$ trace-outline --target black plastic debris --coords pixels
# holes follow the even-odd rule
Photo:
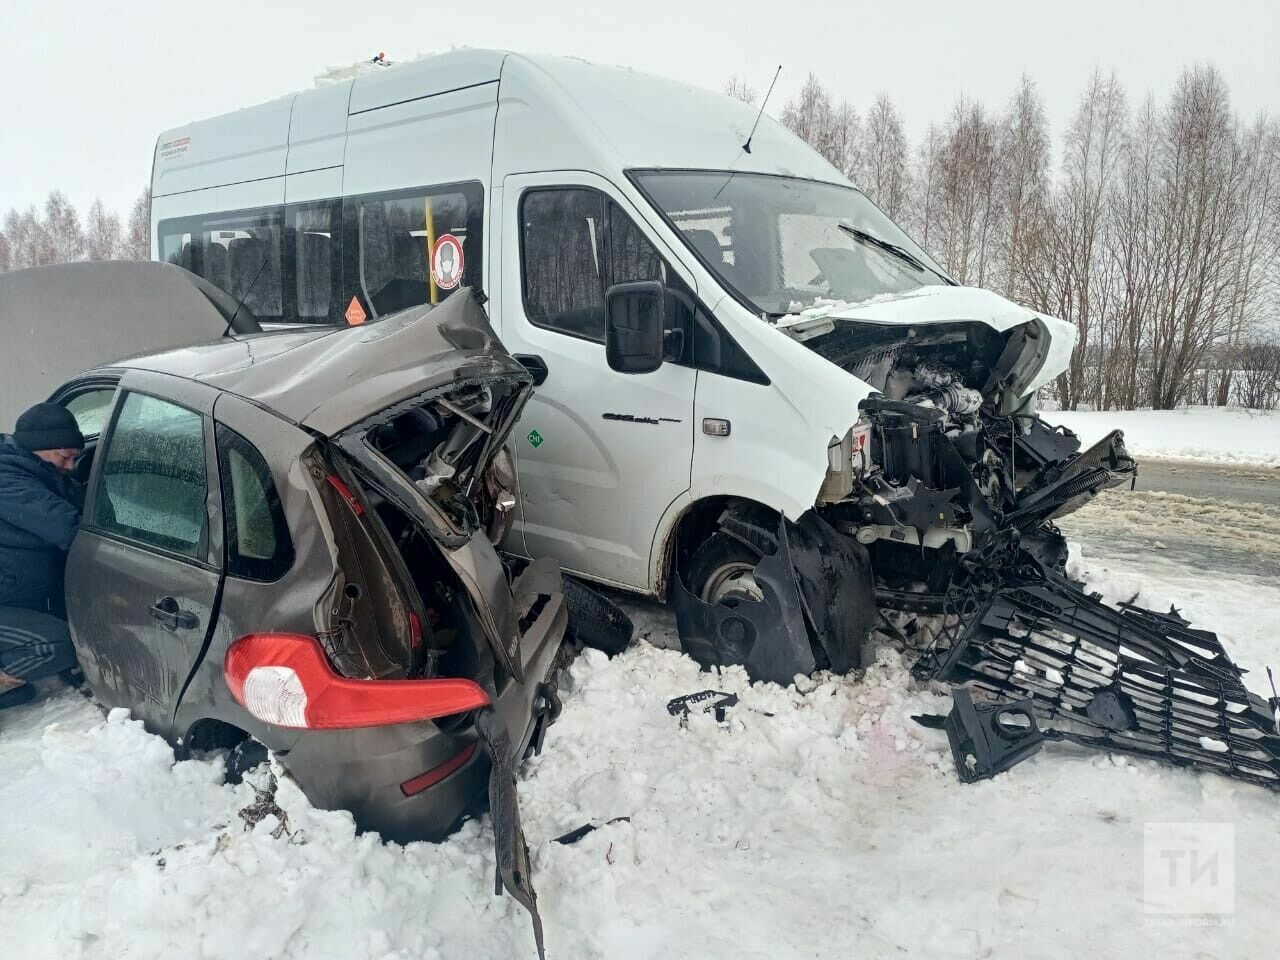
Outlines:
[[[948,593],[944,604],[945,622],[932,647],[913,667],[916,677],[964,685],[991,705],[1027,704],[1043,738],[1145,757],[1173,765],[1199,768],[1280,790],[1280,732],[1277,728],[1275,698],[1266,701],[1244,687],[1244,671],[1233,662],[1214,633],[1193,628],[1176,611],[1161,613],[1126,604],[1114,609],[1020,547],[1016,535],[978,557]]]
[[[994,777],[1038,752],[1045,739],[1035,720],[1033,702],[1029,699],[1009,703],[989,704],[975,704],[967,690],[962,687],[952,690],[953,708],[946,717],[927,716],[914,718],[926,726],[941,727],[947,734],[959,778],[966,783]]]
[[[627,816],[621,816],[610,819],[605,824],[598,824],[589,822],[560,836],[553,838],[552,842],[564,845],[573,844],[601,827],[621,822],[630,822],[631,818]]]
[[[671,716],[680,718],[682,726],[686,724],[690,713],[696,709],[700,713],[714,713],[717,722],[725,722],[728,708],[738,704],[739,700],[736,694],[708,689],[691,694],[674,698],[667,703],[667,710]]]

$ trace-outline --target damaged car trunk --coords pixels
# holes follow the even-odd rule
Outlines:
[[[529,397],[530,375],[515,361],[490,349],[497,343],[478,304],[467,297],[468,314],[442,330],[460,350],[477,351],[424,390],[368,414],[333,434],[334,458],[346,466],[334,491],[373,513],[372,531],[396,562],[394,576],[408,580],[415,603],[410,611],[409,648],[396,652],[406,676],[416,678],[463,676],[475,681],[488,695],[488,705],[457,721],[471,724],[490,767],[487,797],[494,828],[496,855],[495,892],[506,891],[530,912],[540,955],[543,935],[516,795],[515,768],[528,751],[540,751],[547,728],[561,708],[555,690],[568,614],[559,568],[551,559],[532,562],[508,588],[509,573],[494,548],[507,532],[515,505],[513,469],[504,442]],[[343,651],[334,650],[334,662],[343,662]]]
[[[1276,703],[1251,694],[1218,639],[1171,614],[1108,606],[1067,578],[1067,542],[1053,522],[1107,489],[1135,481],[1137,467],[1116,430],[1085,450],[1073,432],[1047,425],[1034,411],[1034,391],[1027,391],[1044,361],[1044,332],[1035,321],[1002,332],[980,322],[900,325],[822,321],[798,324],[793,336],[875,389],[860,405],[860,420],[844,437],[831,439],[828,473],[813,510],[796,519],[726,509],[715,536],[737,539],[738,569],[715,581],[701,549],[684,561],[673,591],[685,649],[706,666],[741,662],[753,678],[789,683],[796,674],[861,666],[876,621],[889,625],[896,611],[939,619],[934,645],[914,667],[918,678],[965,685],[980,702],[959,696],[951,718],[925,721],[949,728],[963,778],[986,777],[1032,754],[1043,739],[1057,739],[1199,767],[1269,786],[1280,784],[1280,746],[1275,717]],[[1031,719],[1011,725],[1007,715],[1014,707]]]

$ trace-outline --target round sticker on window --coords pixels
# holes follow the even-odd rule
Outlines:
[[[452,234],[442,234],[434,243],[431,253],[431,267],[432,277],[437,287],[444,290],[452,290],[460,284],[464,271],[464,255],[461,241]]]

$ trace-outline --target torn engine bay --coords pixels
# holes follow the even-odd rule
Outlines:
[[[1117,609],[1081,589],[1066,573],[1067,542],[1053,522],[1107,489],[1135,481],[1137,468],[1117,430],[1085,449],[1072,431],[1048,426],[1034,411],[1034,396],[1018,390],[1037,348],[1037,328],[1029,323],[1004,335],[982,325],[957,323],[919,327],[831,326],[806,344],[876,389],[861,404],[858,424],[828,448],[829,468],[815,508],[796,520],[727,508],[714,535],[739,543],[740,568],[729,589],[706,574],[705,547],[685,559],[672,589],[683,646],[702,665],[743,664],[751,678],[789,684],[796,675],[826,668],[840,673],[867,663],[875,632],[910,645],[893,624],[905,615],[929,618],[939,625],[913,669],[917,679],[956,685],[955,708],[948,717],[919,718],[927,725],[947,727],[960,777],[967,781],[992,775],[1033,754],[1044,740],[1059,740],[1202,768],[1272,787],[1280,787],[1280,701],[1252,695],[1215,634],[1193,628],[1178,616],[1127,605]]]

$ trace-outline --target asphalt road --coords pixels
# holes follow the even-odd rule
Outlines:
[[[1137,489],[1125,487],[1105,492],[1078,512],[1058,522],[1067,536],[1084,544],[1087,556],[1139,562],[1155,557],[1201,570],[1207,575],[1280,577],[1280,470],[1173,461],[1139,460]]]
[[[1171,460],[1145,460],[1139,458],[1139,471],[1137,489],[1141,491],[1156,491],[1237,503],[1245,502],[1263,504],[1280,508],[1280,468],[1240,467]]]

